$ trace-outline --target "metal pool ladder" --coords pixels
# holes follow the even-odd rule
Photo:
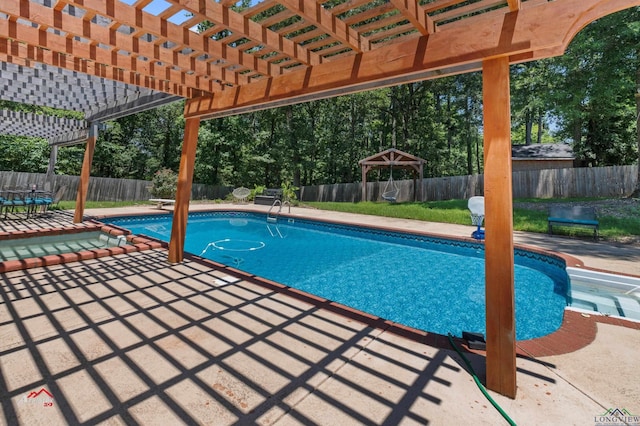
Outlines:
[[[278,218],[281,212],[284,205],[288,205],[288,211],[290,214],[290,204],[288,200],[283,203],[280,199],[275,199],[268,212],[267,217],[267,227],[272,237],[279,236],[280,238],[284,238],[277,224],[278,222]],[[274,212],[273,211],[276,206],[278,206],[278,210]],[[273,225],[273,230],[271,225]]]

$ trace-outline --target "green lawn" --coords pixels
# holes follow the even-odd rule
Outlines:
[[[449,200],[418,203],[390,203],[374,202],[352,203],[320,202],[303,203],[307,206],[320,209],[380,216],[469,225],[471,224],[470,214],[467,208],[467,200]],[[597,208],[600,225],[600,234],[603,238],[616,240],[624,237],[640,235],[640,207],[624,205],[618,207],[615,200],[611,200],[606,209]],[[514,200],[513,219],[514,230],[542,233],[546,233],[548,228],[547,224],[548,208],[551,203],[563,203],[578,202],[587,204],[603,202],[603,199],[582,199],[541,200],[537,199]],[[592,235],[592,230],[588,228],[567,227],[565,228],[554,228],[554,232],[570,235]],[[531,208],[516,207],[520,204],[531,205]]]

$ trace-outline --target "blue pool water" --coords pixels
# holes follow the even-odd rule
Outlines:
[[[281,217],[276,224],[267,222],[265,215],[236,212],[193,213],[189,218],[185,246],[186,251],[341,303],[383,318],[423,330],[442,334],[451,333],[461,335],[462,331],[485,332],[484,251],[480,244],[363,228]],[[563,262],[554,258],[517,249],[515,256],[516,338],[520,340],[543,336],[559,328],[567,301],[567,275]],[[109,222],[138,233],[169,241],[171,229],[171,216],[113,218]]]

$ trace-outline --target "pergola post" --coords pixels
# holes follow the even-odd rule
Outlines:
[[[47,181],[52,176],[55,174],[55,165],[57,161],[58,146],[56,145],[52,145],[51,148],[50,155],[47,172],[46,171]]]
[[[186,120],[182,151],[178,176],[178,181],[172,225],[171,239],[169,245],[168,261],[172,263],[178,263],[183,261],[184,251],[184,246],[188,216],[189,206],[192,184],[200,118],[191,118]]]
[[[93,157],[94,154],[98,131],[98,122],[93,122],[89,124],[89,132],[84,155],[79,184],[78,186],[74,218],[74,223],[81,223],[83,219],[86,200],[88,189]]]
[[[514,256],[512,202],[510,93],[509,78],[509,62],[507,57],[484,60],[483,65],[484,139],[484,163],[485,226],[486,230],[485,245],[486,300],[486,383],[488,388],[511,398],[515,398],[516,390],[515,312],[514,289]]]

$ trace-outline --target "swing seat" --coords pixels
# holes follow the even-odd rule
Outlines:
[[[384,192],[381,196],[385,201],[394,202],[396,202],[398,194],[399,194],[399,189],[395,189],[390,191]]]
[[[386,183],[381,196],[382,199],[389,202],[396,202],[400,191],[400,189],[396,182],[393,180],[392,169],[389,181]]]

